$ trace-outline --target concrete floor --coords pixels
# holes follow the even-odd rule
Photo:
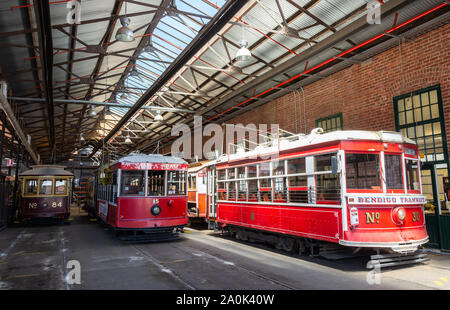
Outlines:
[[[299,257],[282,252],[261,244],[244,243],[205,229],[188,228],[178,241],[165,243],[133,244],[117,240],[110,231],[76,210],[72,216],[71,225],[59,226],[34,226],[9,228],[0,233],[0,288],[6,290],[13,289],[54,289],[61,290],[102,289],[199,290],[258,290],[349,289],[383,289],[387,290],[404,289],[450,289],[450,255],[429,254],[431,260],[424,264],[386,269],[381,272],[379,284],[370,285],[367,281],[368,272],[365,268],[366,259],[360,258],[331,261],[319,258]],[[79,260],[81,269],[81,284],[69,284],[66,277],[72,268],[63,268],[72,260]]]

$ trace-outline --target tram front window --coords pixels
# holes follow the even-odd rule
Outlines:
[[[124,170],[122,171],[121,190],[120,194],[123,196],[144,196],[144,190],[145,178],[144,180],[145,171],[138,171],[132,170],[128,171]]]
[[[37,193],[37,186],[38,188],[37,180],[35,179],[27,179],[25,185],[25,195],[36,195]]]
[[[166,172],[164,171],[159,171],[151,170],[149,171],[148,172],[148,196],[164,196],[165,194],[165,176]]]
[[[66,193],[66,179],[56,179],[55,182],[55,194],[58,195],[65,195]]]
[[[53,180],[49,179],[41,179],[40,181],[39,190],[39,194],[42,195],[52,195],[53,193]]]
[[[168,195],[186,195],[186,172],[182,171],[168,171],[168,179],[167,183],[168,189]]]
[[[377,154],[355,154],[347,153],[346,157],[347,189],[362,189],[381,190],[381,179],[380,174],[379,155]]]
[[[390,155],[386,154],[385,157],[385,167],[386,181],[386,185],[387,189],[403,189],[402,167],[401,160],[401,156],[399,155]]]

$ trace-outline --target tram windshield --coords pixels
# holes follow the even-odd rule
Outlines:
[[[366,154],[346,153],[346,163],[347,185],[347,189],[363,189],[380,190],[381,188],[380,163],[379,158],[379,154]]]
[[[42,195],[52,195],[53,193],[53,180],[51,179],[42,179],[40,180],[39,189],[39,194]]]
[[[148,173],[148,196],[164,196],[165,194],[165,179],[166,171],[161,171],[149,170]]]
[[[137,170],[122,170],[121,188],[120,192],[121,196],[144,196],[145,176],[145,171]]]
[[[186,195],[186,172],[184,171],[168,171],[168,179],[167,183],[168,189],[168,195]]]

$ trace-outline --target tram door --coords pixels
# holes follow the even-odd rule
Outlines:
[[[214,225],[216,217],[216,199],[217,201],[216,192],[216,168],[214,167],[210,167],[207,171],[207,186],[208,208],[208,216],[207,214],[209,228],[214,228]]]

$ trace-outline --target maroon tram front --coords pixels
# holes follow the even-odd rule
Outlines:
[[[152,233],[156,232],[167,233],[173,232],[187,225],[187,197],[186,180],[188,166],[186,162],[178,158],[156,154],[148,155],[133,153],[113,163],[109,169],[107,178],[99,180],[97,187],[97,201],[96,214],[101,220],[117,230],[139,231],[145,233]]]
[[[38,219],[57,219],[62,220],[67,219],[70,215],[71,191],[71,185],[74,175],[70,172],[63,169],[66,167],[53,165],[40,165],[31,167],[33,169],[22,172],[19,177],[21,181],[21,196],[19,210],[19,219],[26,221]]]

